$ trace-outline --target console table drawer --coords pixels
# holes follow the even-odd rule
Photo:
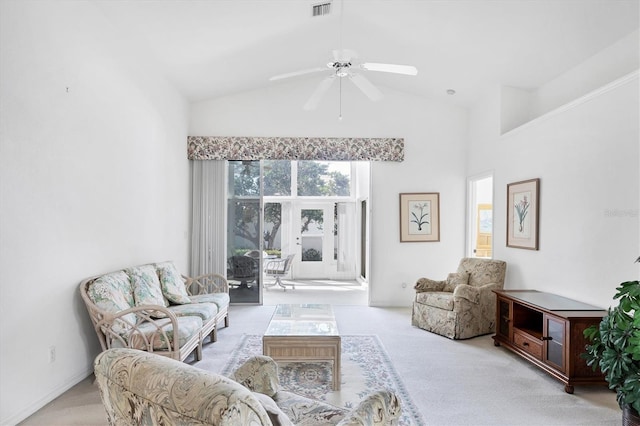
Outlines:
[[[513,338],[515,345],[519,347],[538,359],[542,359],[542,342],[534,339],[530,337],[519,333],[514,330]]]

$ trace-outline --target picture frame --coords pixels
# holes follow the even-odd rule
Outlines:
[[[540,182],[539,178],[532,179],[511,183],[507,185],[507,239],[506,243],[507,247],[535,250],[539,250],[539,202]]]
[[[440,242],[439,203],[440,194],[436,192],[428,193],[400,193],[400,242]]]

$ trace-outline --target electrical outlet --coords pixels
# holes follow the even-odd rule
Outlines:
[[[49,362],[50,364],[55,362],[56,360],[56,347],[53,345],[49,347]]]

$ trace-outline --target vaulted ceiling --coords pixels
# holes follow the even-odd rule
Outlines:
[[[524,88],[537,88],[639,28],[640,0],[333,0],[329,16],[312,17],[311,7],[323,0],[100,0],[94,2],[116,29],[129,40],[132,46],[145,54],[191,102],[285,83],[268,81],[273,75],[322,66],[332,60],[332,49],[348,48],[358,52],[358,61],[416,65],[419,71],[416,77],[366,71],[367,78],[384,92],[385,87],[431,98],[452,99],[445,94],[448,89],[456,90],[455,103],[469,105],[488,88],[501,84]],[[308,80],[310,95],[323,77],[320,73],[295,78]]]

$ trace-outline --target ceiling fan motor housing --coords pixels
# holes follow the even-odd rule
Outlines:
[[[351,62],[341,62],[335,61],[337,62],[328,63],[327,66],[335,69],[335,72],[338,77],[345,77],[349,75],[348,71],[351,66],[352,66]]]

